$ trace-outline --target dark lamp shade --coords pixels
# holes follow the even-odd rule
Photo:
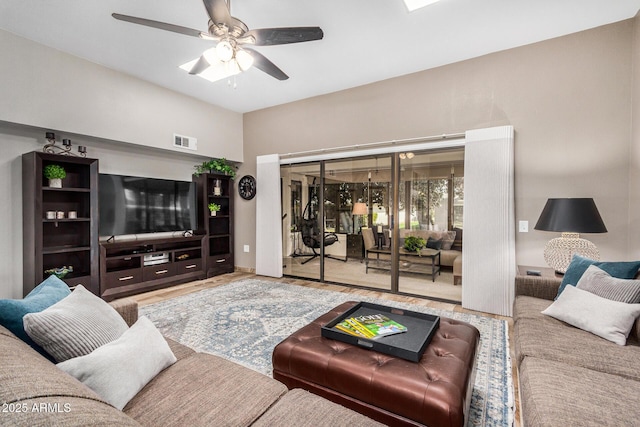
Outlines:
[[[534,228],[535,230],[562,232],[585,233],[606,233],[607,230],[592,198],[561,198],[557,199],[548,199],[546,204]]]

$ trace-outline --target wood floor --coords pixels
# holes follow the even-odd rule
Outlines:
[[[514,427],[520,427],[519,399],[517,370],[515,366],[515,357],[513,339],[513,328],[512,318],[468,310],[457,304],[445,303],[424,298],[395,295],[387,292],[367,290],[354,287],[350,287],[333,284],[328,284],[286,277],[277,279],[236,271],[236,272],[198,281],[190,282],[172,287],[128,297],[137,301],[140,306],[155,303],[205,289],[222,285],[239,280],[251,278],[257,278],[307,287],[328,290],[345,293],[353,294],[355,300],[357,296],[364,296],[408,303],[455,312],[464,312],[508,321],[509,327],[509,344],[511,354],[515,404]]]

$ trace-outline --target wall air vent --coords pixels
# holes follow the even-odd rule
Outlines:
[[[187,149],[192,150],[197,150],[197,139],[193,137],[184,136],[182,135],[174,134],[174,139],[173,146],[175,147]]]

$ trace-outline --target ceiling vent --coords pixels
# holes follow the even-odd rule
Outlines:
[[[193,137],[184,136],[182,135],[174,134],[174,139],[173,146],[175,147],[193,150],[197,150],[197,139]]]

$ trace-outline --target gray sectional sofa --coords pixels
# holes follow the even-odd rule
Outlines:
[[[290,391],[280,382],[217,356],[199,353],[167,338],[169,345],[178,360],[155,377],[120,411],[109,404],[89,388],[54,365],[6,329],[0,325],[0,425],[5,426],[181,426],[333,426],[338,425],[361,426],[376,426],[380,424],[362,415],[320,397],[299,389]],[[137,304],[131,300],[121,300],[110,303],[131,326],[138,318]]]
[[[640,320],[636,320],[625,346],[619,345],[540,313],[553,303],[562,279],[524,276],[518,276],[515,281],[514,324],[515,360],[519,374],[519,390],[521,406],[521,417],[524,426],[640,426],[640,406],[637,399],[640,394]]]

